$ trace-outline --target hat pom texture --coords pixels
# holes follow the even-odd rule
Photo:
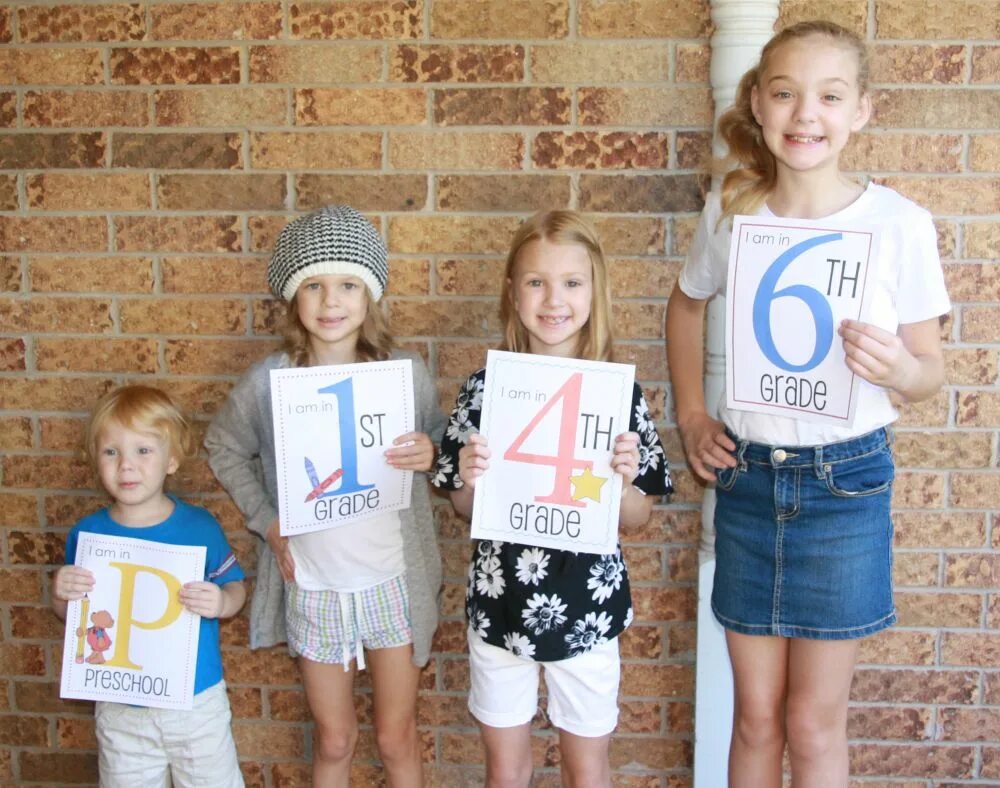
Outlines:
[[[279,234],[268,269],[268,283],[275,296],[288,300],[292,299],[301,283],[310,277],[327,274],[356,276],[364,282],[377,302],[388,284],[387,250],[379,232],[363,215],[349,206],[339,205],[325,207],[289,222]]]

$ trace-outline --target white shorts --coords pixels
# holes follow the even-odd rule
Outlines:
[[[543,668],[548,692],[547,714],[553,725],[572,734],[584,737],[599,737],[611,733],[616,727],[619,714],[617,700],[620,678],[619,641],[615,638],[580,655],[556,662],[538,662],[522,659],[504,649],[488,644],[470,630],[467,634],[469,645],[471,686],[468,706],[471,713],[480,723],[497,728],[513,727],[530,722],[538,707],[539,674]]]
[[[216,788],[244,788],[231,729],[231,714],[225,685],[223,681],[195,696],[192,710],[145,708],[110,702],[96,702],[96,729],[99,745],[100,787],[105,788],[162,788],[166,786],[201,786]]]

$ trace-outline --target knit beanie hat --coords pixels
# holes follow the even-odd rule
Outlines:
[[[357,276],[365,283],[376,301],[380,299],[386,287],[388,278],[387,251],[379,232],[363,215],[349,206],[340,205],[325,207],[289,222],[280,233],[268,268],[268,283],[275,296],[290,301],[304,280],[317,275],[330,274]]]

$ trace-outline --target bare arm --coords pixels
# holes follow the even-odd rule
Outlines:
[[[703,350],[703,325],[706,301],[689,297],[676,285],[668,302],[666,326],[666,347],[677,420],[688,461],[693,471],[700,477],[709,481],[714,480],[714,468],[733,467],[736,461],[732,454],[736,446],[726,434],[722,423],[710,416],[706,407],[703,382],[704,365]]]
[[[944,366],[939,331],[939,319],[932,319],[909,324],[901,324],[896,334],[859,321],[844,320],[839,330],[843,340],[847,367],[869,382],[894,390],[911,403],[932,397],[944,383]]]

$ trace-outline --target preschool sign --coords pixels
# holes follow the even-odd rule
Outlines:
[[[388,465],[384,453],[398,436],[414,431],[415,418],[411,360],[402,360],[271,370],[272,412],[276,452],[280,533],[286,536],[327,529],[409,507],[413,472],[395,469]]]
[[[116,537],[80,532],[76,564],[90,570],[95,576],[95,588],[81,600],[68,603],[60,691],[60,697],[114,702],[146,707],[191,709],[201,617],[186,611],[178,597],[184,583],[203,580],[206,554],[205,546],[181,546],[124,537]]]
[[[610,467],[616,436],[628,430],[634,378],[634,366],[496,351],[488,352],[480,430],[490,443],[490,468],[477,483],[472,520],[472,537],[598,554],[615,552],[622,480]]]
[[[878,235],[872,228],[833,227],[823,221],[737,216],[734,220],[727,281],[727,404],[729,408],[849,426],[853,422],[858,396],[859,378],[846,367],[842,341],[836,330],[843,319],[865,320],[876,278]]]

